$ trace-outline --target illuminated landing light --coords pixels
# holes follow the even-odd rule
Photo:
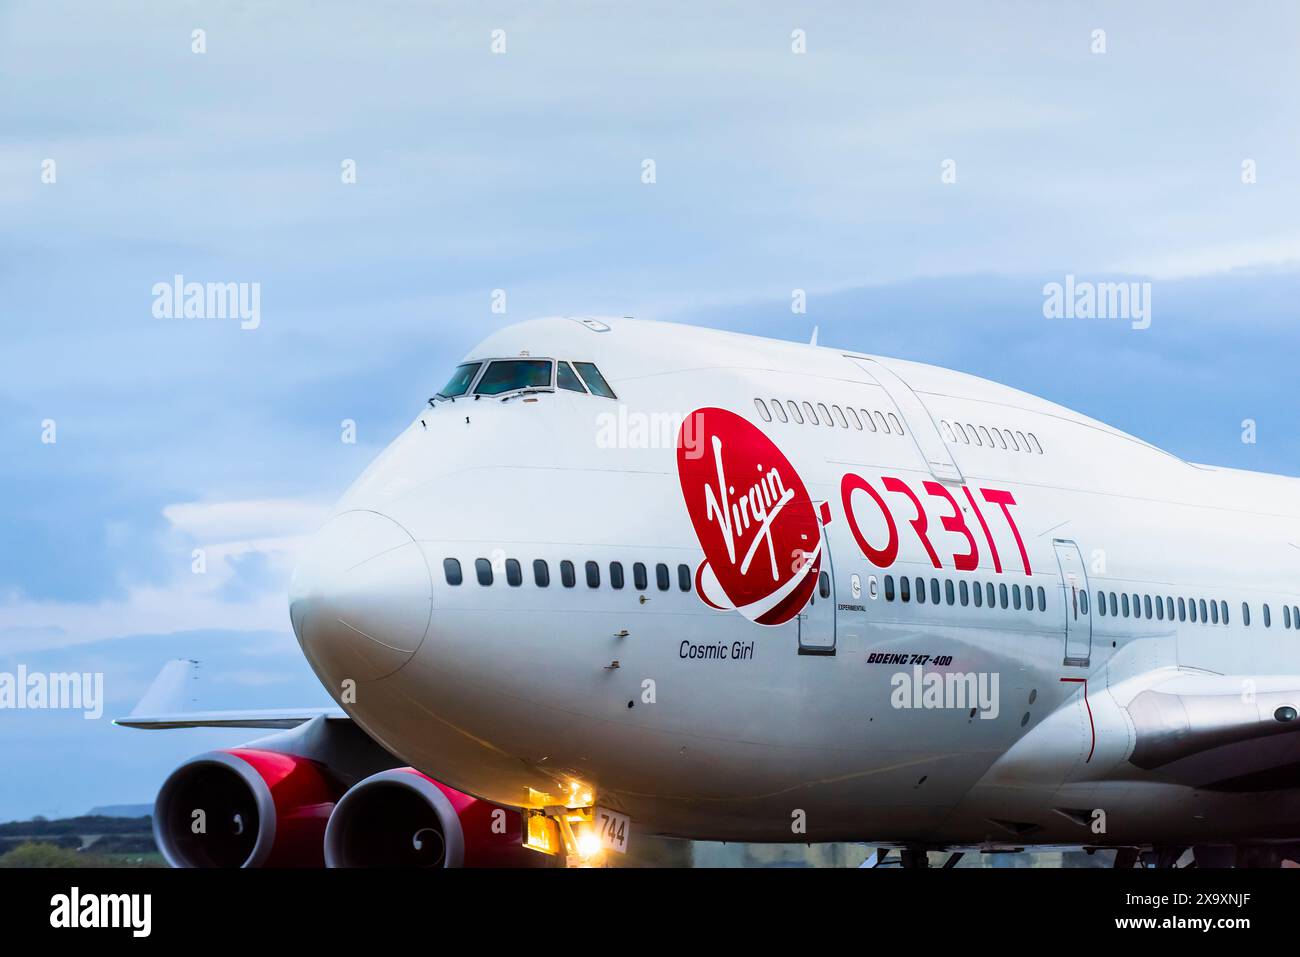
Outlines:
[[[591,863],[601,855],[603,848],[599,837],[594,830],[584,827],[577,841],[577,851],[579,856],[584,862]]]

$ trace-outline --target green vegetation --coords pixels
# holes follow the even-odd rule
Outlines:
[[[154,844],[149,816],[130,818],[91,815],[50,821],[39,815],[28,821],[17,821],[0,824],[0,868],[93,868],[160,867],[166,865]]]

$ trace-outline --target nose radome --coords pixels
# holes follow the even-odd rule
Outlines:
[[[424,555],[412,536],[394,520],[371,510],[353,510],[332,517],[309,543],[293,576],[290,591],[290,617],[301,647],[320,675],[336,688],[346,679],[365,681],[381,678],[398,670],[417,652],[429,628],[432,609],[432,579]]]

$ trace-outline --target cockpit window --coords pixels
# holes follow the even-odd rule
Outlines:
[[[441,397],[450,398],[464,395],[467,391],[482,363],[475,362],[458,365],[449,381],[438,394]]]
[[[532,388],[550,388],[552,361],[547,359],[517,359],[513,360],[494,360],[489,363],[475,389],[475,394],[484,395],[497,395],[507,392]]]
[[[615,394],[594,364],[589,362],[575,362],[574,365],[586,384],[591,393],[598,396],[610,398],[616,398]]]
[[[557,365],[557,386],[561,389],[585,394],[586,390],[568,362],[560,361]]]

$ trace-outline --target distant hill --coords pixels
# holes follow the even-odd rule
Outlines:
[[[107,817],[136,818],[153,815],[153,804],[130,804],[128,805],[114,805],[95,807],[89,810],[85,816],[89,817]]]

